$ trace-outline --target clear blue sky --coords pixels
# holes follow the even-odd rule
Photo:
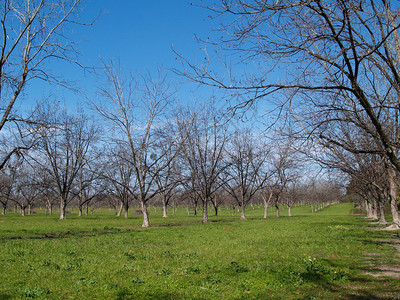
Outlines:
[[[174,68],[179,66],[172,48],[190,58],[201,57],[200,45],[196,42],[195,35],[206,38],[212,34],[212,21],[208,18],[209,12],[202,8],[190,5],[190,1],[182,0],[90,0],[84,0],[81,15],[83,21],[89,21],[98,16],[97,21],[90,27],[74,26],[71,36],[74,41],[80,42],[78,49],[81,54],[80,61],[87,66],[91,66],[97,63],[100,58],[106,61],[111,58],[120,60],[121,64],[129,70],[141,73],[154,71],[157,67]],[[94,93],[97,83],[93,76],[85,73],[75,66],[55,62],[48,66],[51,71],[71,81],[75,81],[80,90]],[[26,90],[25,95],[35,102],[41,98],[53,94],[65,101],[68,105],[81,101],[80,97],[62,88],[44,84],[36,81],[31,83]],[[182,79],[171,74],[172,81]],[[195,89],[195,86],[186,89]]]
[[[193,55],[198,46],[193,35],[207,36],[212,26],[207,17],[208,13],[205,9],[192,6],[185,0],[119,0],[115,1],[107,0],[87,0],[84,17],[89,19],[101,12],[102,14],[92,28],[84,29],[82,51],[86,60],[93,61],[100,56],[104,58],[119,57],[121,61],[135,69],[142,69],[152,68],[156,65],[161,65],[169,66],[173,65],[175,57],[171,49],[172,44],[176,50],[184,52],[189,55]]]

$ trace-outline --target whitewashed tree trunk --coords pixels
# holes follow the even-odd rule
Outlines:
[[[376,201],[374,198],[372,206],[372,217],[374,220],[378,220],[378,206]]]
[[[264,219],[268,217],[268,204],[265,204],[264,211]]]
[[[245,213],[245,207],[242,203],[241,208],[241,220],[246,220]]]
[[[390,196],[390,204],[392,216],[393,219],[392,224],[390,227],[392,229],[400,229],[400,222],[398,210],[397,205],[397,188],[398,188],[396,180],[396,172],[393,166],[389,166],[388,169],[389,194]]]
[[[209,201],[205,200],[203,202],[203,214],[202,221],[203,223],[207,223],[208,221],[208,211],[207,202]]]
[[[149,217],[146,203],[143,201],[141,201],[141,206],[143,214],[143,222],[142,227],[149,227],[150,225],[149,221]]]
[[[123,209],[123,203],[121,202],[118,210],[116,215],[118,216],[116,217],[120,217],[122,213]]]
[[[60,220],[65,220],[66,218],[66,199],[62,196],[61,195],[60,208]]]
[[[168,217],[167,212],[167,206],[164,201],[163,206],[163,218],[167,218]]]
[[[379,213],[380,217],[378,223],[383,225],[386,224],[387,224],[385,217],[384,208],[384,201],[382,201],[382,198],[380,202],[379,200]]]

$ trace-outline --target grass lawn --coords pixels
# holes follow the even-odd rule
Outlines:
[[[239,221],[239,214],[232,216],[230,212],[222,210],[219,217],[211,216],[209,224],[201,224],[201,217],[188,216],[183,207],[173,216],[163,220],[160,210],[150,212],[151,228],[142,229],[142,216],[133,215],[127,220],[115,217],[112,211],[105,209],[96,212],[92,215],[78,218],[75,211],[67,216],[68,220],[60,221],[57,215],[50,216],[40,213],[23,217],[10,213],[0,218],[0,299],[28,298],[51,299],[271,299],[400,299],[400,280],[389,277],[375,277],[365,272],[374,273],[371,263],[384,265],[399,264],[400,258],[389,242],[399,239],[397,232],[370,230],[371,225],[359,216],[350,215],[351,204],[338,204],[312,214],[309,206],[292,209],[293,217],[285,217],[285,209],[280,219],[272,215],[266,219],[262,219],[263,209],[247,209],[248,220]]]

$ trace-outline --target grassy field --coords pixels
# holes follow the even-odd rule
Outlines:
[[[367,229],[368,221],[358,216],[350,215],[351,204],[339,204],[312,214],[310,207],[293,208],[294,217],[270,217],[266,220],[262,219],[262,209],[248,209],[248,220],[241,221],[227,211],[221,211],[219,217],[211,216],[209,224],[201,224],[201,217],[188,216],[183,208],[167,219],[161,218],[161,211],[150,213],[152,227],[145,229],[141,228],[141,216],[133,216],[127,220],[115,217],[113,212],[104,209],[89,216],[78,218],[74,213],[68,215],[65,221],[58,220],[57,215],[50,216],[39,213],[31,216],[22,217],[11,213],[0,218],[0,299],[30,298],[49,299],[271,299],[400,299],[400,280],[388,277],[377,278],[365,273],[374,271],[370,264],[399,264],[395,250],[389,243],[397,239],[398,233]]]

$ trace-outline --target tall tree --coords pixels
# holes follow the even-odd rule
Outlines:
[[[66,81],[53,74],[48,67],[48,62],[57,60],[70,62],[79,65],[77,58],[76,43],[71,42],[68,28],[79,23],[78,14],[81,0],[4,0],[0,5],[0,106],[1,110],[0,119],[0,131],[2,131],[5,125],[10,122],[18,123],[27,121],[31,123],[30,117],[18,116],[15,111],[14,106],[18,99],[20,100],[24,89],[28,83],[36,79],[67,86]],[[13,153],[18,153],[23,148],[32,148],[32,144],[15,146],[2,159],[1,168]]]
[[[268,178],[267,173],[265,170],[265,163],[267,160],[269,151],[261,144],[256,142],[256,140],[249,129],[246,130],[236,131],[231,138],[226,150],[227,167],[221,175],[224,177],[224,181],[223,188],[234,198],[241,210],[241,218],[242,220],[246,219],[245,214],[245,209],[257,192],[263,188]]]
[[[38,142],[35,151],[30,152],[30,159],[43,169],[55,184],[57,193],[60,201],[60,219],[65,219],[65,215],[67,204],[72,200],[81,168],[83,168],[94,143],[97,137],[97,130],[95,126],[89,122],[88,118],[84,114],[70,115],[65,109],[61,109],[56,103],[50,103],[46,106],[43,106],[36,116],[39,126],[35,129],[35,133],[38,137]]]
[[[114,61],[104,65],[105,75],[104,84],[99,88],[101,97],[94,105],[95,110],[113,127],[113,134],[110,138],[112,142],[122,145],[127,152],[128,156],[126,160],[127,167],[132,168],[137,184],[137,197],[142,207],[143,219],[143,227],[150,226],[147,206],[150,199],[157,195],[156,178],[173,160],[173,156],[167,159],[169,151],[173,148],[178,141],[178,136],[164,141],[165,147],[159,147],[158,136],[154,133],[162,127],[167,127],[166,117],[169,117],[167,109],[171,107],[174,91],[167,83],[165,75],[160,71],[157,77],[145,76],[136,78],[131,74],[124,73],[121,67]]]
[[[184,67],[181,73],[197,82],[226,89],[245,97],[238,97],[240,102],[235,108],[245,107],[254,104],[256,100],[269,98],[273,102],[296,109],[298,104],[305,104],[308,109],[319,109],[319,98],[343,111],[348,111],[360,116],[367,122],[367,126],[360,120],[356,125],[369,130],[379,143],[379,151],[383,151],[393,166],[400,172],[400,161],[397,151],[399,147],[397,130],[399,117],[400,85],[400,44],[398,36],[399,23],[399,7],[395,1],[386,0],[382,1],[351,0],[329,1],[290,1],[222,0],[216,2],[202,1],[204,5],[222,20],[220,39],[214,42],[218,45],[217,51],[221,56],[225,54],[226,70],[232,71],[227,76],[219,75],[212,67],[212,62],[201,66],[193,64],[180,55]],[[251,64],[252,74],[238,78],[234,65]],[[268,97],[283,91],[282,97]],[[386,121],[392,120],[392,125]]]
[[[218,179],[225,167],[223,159],[224,150],[227,140],[227,123],[219,114],[215,104],[211,103],[207,103],[203,108],[197,110],[197,112],[189,111],[180,116],[178,122],[179,129],[183,143],[182,150],[186,159],[187,166],[186,181],[190,185],[186,185],[199,197],[194,199],[200,199],[203,206],[203,216],[202,220],[204,223],[208,222],[208,205],[213,195],[220,187],[221,183]]]

